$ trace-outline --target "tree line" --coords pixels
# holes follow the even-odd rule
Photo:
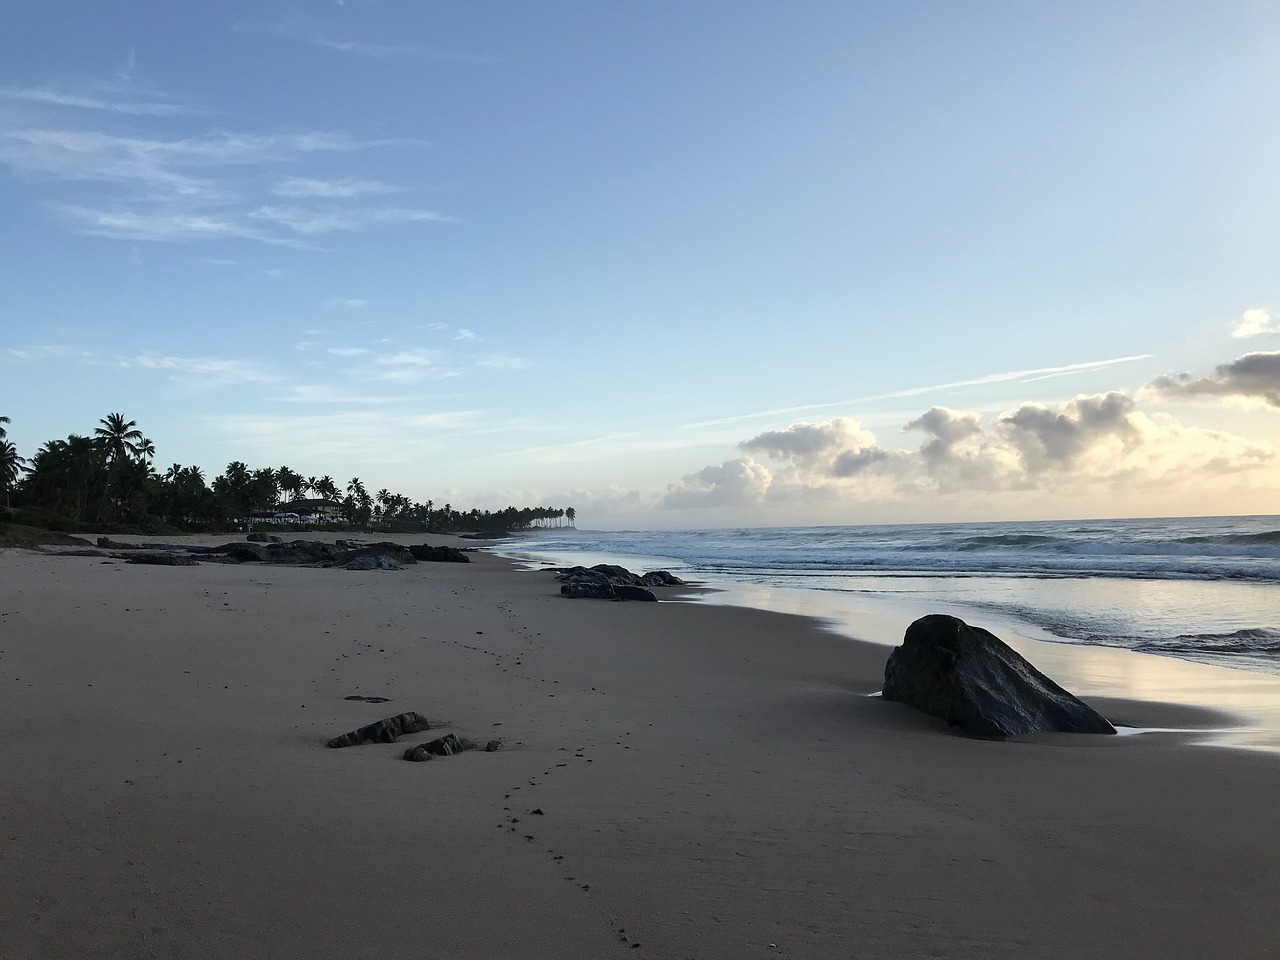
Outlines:
[[[87,527],[136,527],[145,530],[166,527],[192,531],[225,529],[272,517],[309,495],[330,505],[325,509],[350,526],[409,531],[494,533],[546,526],[574,525],[575,508],[509,507],[501,511],[457,510],[449,503],[437,508],[433,501],[419,502],[384,488],[372,494],[358,476],[341,486],[330,476],[304,476],[287,466],[251,468],[241,460],[229,463],[223,473],[207,481],[202,468],[175,463],[160,472],[155,467],[156,446],[139,431],[137,423],[116,412],[101,419],[90,436],[75,435],[44,443],[29,459],[19,455],[5,428],[11,418],[0,415],[0,487],[5,505],[25,514],[36,525],[71,530]]]

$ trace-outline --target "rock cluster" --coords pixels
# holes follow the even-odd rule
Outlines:
[[[561,594],[573,598],[591,598],[598,599],[656,601],[657,597],[649,587],[654,586],[674,586],[683,585],[683,581],[666,571],[661,570],[638,575],[618,565],[600,564],[590,568],[579,566],[555,569],[556,579],[562,582]]]
[[[302,539],[284,541],[278,536],[261,533],[250,533],[245,541],[230,542],[215,546],[158,543],[128,544],[101,537],[97,543],[99,548],[115,551],[110,556],[132,562],[174,565],[194,565],[196,558],[211,562],[234,563],[256,562],[273,564],[339,567],[355,570],[397,570],[420,561],[435,562],[471,562],[468,553],[458,548],[425,544],[409,546],[388,542],[363,544],[358,541],[339,539],[332,543]]]
[[[908,626],[902,645],[894,649],[886,664],[883,698],[904,703],[941,718],[968,735],[984,737],[1000,737],[1050,732],[1068,732],[1114,734],[1116,729],[1100,714],[1052,681],[990,632],[946,615],[927,615]]]
[[[451,733],[442,737],[410,748],[404,752],[403,757],[406,761],[419,762],[429,761],[435,757],[448,757],[467,750],[477,749],[479,744]],[[494,752],[502,748],[501,740],[490,740],[483,747],[484,752]]]
[[[340,748],[368,743],[394,743],[401,736],[424,731],[430,728],[429,721],[417,712],[410,711],[398,715],[380,720],[329,740],[326,745],[331,748]]]

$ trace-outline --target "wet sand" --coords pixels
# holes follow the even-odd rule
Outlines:
[[[493,555],[384,573],[218,564],[163,569],[0,550],[1,843],[0,957],[380,958],[1103,957],[1273,957],[1280,932],[1272,902],[1280,853],[1280,758],[1273,753],[1191,745],[1184,736],[1055,737],[1039,742],[984,742],[952,736],[941,723],[876,697],[887,648],[848,640],[796,616],[710,604],[565,601],[548,573],[523,573]],[[445,725],[397,744],[326,750],[327,738],[403,710],[417,710]],[[400,759],[404,747],[450,731],[478,740],[504,738],[505,748],[412,764]],[[1136,726],[1200,726],[1210,715],[1114,698],[1099,705]],[[351,695],[390,697],[381,705],[343,699]]]

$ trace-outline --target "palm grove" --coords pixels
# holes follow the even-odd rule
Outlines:
[[[372,495],[358,476],[341,486],[330,476],[304,476],[285,466],[252,469],[236,460],[209,483],[200,467],[174,463],[161,473],[154,468],[155,447],[133,421],[116,412],[103,418],[90,436],[73,435],[44,443],[29,459],[19,455],[4,426],[11,418],[0,415],[0,485],[5,505],[22,512],[30,522],[63,530],[92,526],[171,527],[187,530],[211,530],[235,526],[254,516],[270,516],[309,494],[326,503],[349,525],[436,532],[472,531],[494,532],[575,522],[574,508],[513,507],[494,513],[479,510],[457,511],[448,502],[438,509],[430,499],[423,503],[384,488]]]

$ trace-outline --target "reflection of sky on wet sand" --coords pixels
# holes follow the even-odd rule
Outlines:
[[[1233,714],[1226,724],[1208,731],[1202,717],[1186,716],[1177,725],[1198,731],[1189,738],[1197,742],[1280,750],[1280,676],[1198,663],[1115,648],[1067,643],[1017,618],[964,604],[966,598],[980,603],[983,589],[1016,589],[986,578],[950,585],[959,602],[949,602],[929,594],[914,595],[906,581],[899,581],[901,593],[855,593],[842,590],[804,589],[718,581],[710,591],[696,595],[697,602],[749,607],[824,620],[841,635],[890,647],[898,645],[908,624],[927,613],[948,613],[994,632],[1067,690],[1085,698],[1100,697],[1167,704]],[[504,554],[537,569],[551,559],[558,565],[613,563],[637,570],[664,568],[682,574],[686,565],[672,558],[590,553],[522,553],[504,550]],[[1140,589],[1125,594],[1121,581],[1099,583],[1053,580],[1053,588],[1088,590],[1090,603],[1154,604],[1152,615],[1160,608],[1161,592],[1172,588],[1160,583],[1140,584]],[[816,577],[809,586],[820,586]]]
[[[1234,714],[1238,724],[1191,737],[1195,741],[1280,750],[1280,677],[1119,649],[1054,642],[1032,626],[954,605],[930,603],[928,610],[913,609],[913,604],[881,596],[871,598],[841,593],[825,593],[743,584],[717,585],[718,589],[699,597],[701,602],[743,606],[823,619],[844,636],[896,647],[909,623],[926,613],[949,613],[994,632],[1059,684],[1084,698],[1101,697],[1171,704]],[[1206,729],[1199,717],[1190,724],[1196,730]]]

